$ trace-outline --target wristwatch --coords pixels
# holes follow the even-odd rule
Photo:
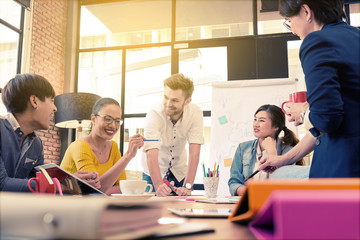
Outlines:
[[[190,183],[185,183],[184,187],[189,190],[192,190],[192,184]]]

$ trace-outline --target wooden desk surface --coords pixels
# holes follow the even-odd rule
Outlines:
[[[188,221],[192,223],[200,222],[201,223],[207,223],[214,228],[215,232],[211,233],[207,233],[191,235],[179,237],[171,237],[171,239],[204,239],[208,240],[219,239],[244,239],[249,240],[256,239],[255,237],[246,225],[241,225],[230,221],[226,218],[184,218]],[[202,209],[207,208],[235,208],[235,204],[219,204],[203,203],[191,201],[178,201],[164,204],[163,217],[180,218],[185,219],[183,218],[171,213],[167,208],[198,208]]]

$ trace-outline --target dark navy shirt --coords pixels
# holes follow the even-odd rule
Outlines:
[[[21,146],[21,141],[24,134],[14,116],[9,112],[5,118],[0,119],[0,191],[28,192],[29,190],[27,184],[28,179],[35,176],[35,167],[44,163],[43,152],[43,147],[41,139],[34,133],[29,134],[24,140]],[[34,189],[34,182],[33,180],[32,186]]]

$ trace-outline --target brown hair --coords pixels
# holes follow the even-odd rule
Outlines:
[[[194,90],[194,86],[193,81],[189,78],[184,76],[183,74],[178,73],[172,75],[168,78],[164,80],[164,86],[166,86],[173,90],[175,90],[179,89],[183,90],[185,97],[185,99],[190,98],[192,95]]]

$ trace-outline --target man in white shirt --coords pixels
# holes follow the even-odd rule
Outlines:
[[[166,183],[173,185],[175,190],[178,195],[191,195],[191,193],[199,161],[201,144],[204,144],[203,127],[203,112],[197,105],[190,104],[192,95],[194,88],[193,82],[182,74],[175,74],[164,80],[164,97],[163,102],[149,111],[146,117],[144,130],[145,142],[143,149],[142,163],[144,168],[143,179],[154,186],[157,196],[166,196],[174,192]],[[185,148],[187,141],[189,144],[189,161],[187,165],[187,152]]]

